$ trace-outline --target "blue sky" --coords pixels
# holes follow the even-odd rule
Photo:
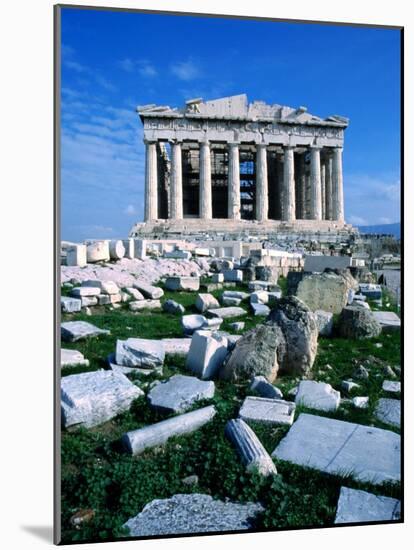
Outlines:
[[[344,164],[345,215],[348,222],[365,225],[400,221],[400,35],[399,30],[307,24],[87,10],[62,8],[62,136],[62,183],[61,206],[63,239],[78,241],[88,238],[109,238],[126,237],[133,223],[143,219],[144,193],[144,151],[142,125],[135,111],[138,104],[154,103],[181,107],[187,99],[200,96],[207,100],[246,92],[250,101],[259,100],[297,107],[304,104],[311,113],[322,117],[335,114],[350,117],[350,127],[345,131]]]

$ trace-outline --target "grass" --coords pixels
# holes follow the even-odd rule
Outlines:
[[[277,460],[278,475],[263,479],[256,474],[247,474],[235,451],[224,435],[224,426],[228,420],[235,417],[245,396],[251,394],[247,385],[216,381],[216,395],[209,403],[214,403],[218,412],[212,422],[190,435],[170,439],[165,446],[150,449],[135,458],[126,454],[119,444],[123,433],[158,421],[169,416],[152,411],[144,398],[137,399],[128,411],[100,426],[89,430],[63,431],[61,448],[62,470],[61,478],[63,542],[113,540],[126,535],[122,525],[153,499],[170,497],[176,493],[200,492],[222,499],[228,498],[235,501],[261,501],[266,511],[257,519],[255,527],[261,529],[276,529],[309,526],[325,526],[333,524],[340,487],[344,485],[398,498],[401,490],[395,483],[376,486],[354,482],[350,476],[333,476]],[[351,341],[338,338],[320,338],[317,357],[312,372],[313,379],[328,382],[343,394],[340,381],[350,378],[358,365],[365,365],[370,371],[369,380],[358,381],[361,387],[350,395],[370,396],[369,409],[361,410],[342,405],[335,413],[316,413],[344,420],[391,429],[376,420],[373,413],[377,400],[384,395],[381,389],[384,365],[400,366],[400,332],[395,332],[370,340]],[[106,356],[115,350],[116,339],[129,337],[156,338],[182,336],[180,317],[156,311],[132,314],[124,303],[121,308],[112,310],[102,307],[93,308],[91,317],[83,313],[63,316],[63,320],[76,319],[89,321],[97,326],[111,331],[110,335],[71,344],[63,343],[64,347],[78,349],[90,360],[89,368],[63,369],[62,376],[106,367]],[[289,428],[256,424],[252,427],[270,454]],[[185,305],[187,313],[195,313],[195,292],[166,292],[163,300],[171,298]],[[163,380],[176,373],[186,373],[184,359],[169,358],[164,367]],[[76,528],[71,525],[70,517],[81,509],[93,509],[94,519]],[[275,382],[285,394],[298,383],[298,378],[282,377]],[[246,324],[246,330],[264,320],[249,313],[241,318]],[[193,473],[198,476],[198,485],[189,487],[181,481]],[[142,386],[158,377],[152,376],[135,382]],[[222,329],[227,330],[232,319],[223,321]],[[219,297],[222,291],[214,291],[214,296]],[[282,289],[285,282],[278,281]],[[247,302],[242,306],[248,311]],[[301,408],[296,415],[305,410]]]

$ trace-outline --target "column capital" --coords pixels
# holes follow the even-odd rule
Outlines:
[[[285,150],[289,151],[291,150],[293,151],[296,147],[296,146],[289,144],[285,145],[283,145],[283,149],[285,152]]]
[[[143,141],[145,145],[157,144],[159,142],[157,141],[159,140],[155,139],[144,138]]]
[[[256,147],[259,148],[267,148],[268,146],[268,144],[266,143],[256,143]]]
[[[310,145],[309,148],[312,151],[321,151],[323,147],[320,145]]]
[[[240,146],[240,142],[238,141],[228,141],[227,144],[229,147],[238,147]]]

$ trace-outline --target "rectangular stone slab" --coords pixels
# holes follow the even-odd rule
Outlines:
[[[397,314],[393,312],[383,311],[374,311],[373,314],[374,317],[379,323],[385,331],[390,330],[395,330],[401,328],[401,321]]]
[[[379,484],[385,481],[400,481],[400,436],[393,432],[378,428],[356,424],[308,414],[301,414],[289,431],[272,453],[274,457],[300,465],[333,474],[351,474],[354,479]]]
[[[275,424],[290,425],[293,423],[295,408],[295,403],[273,398],[268,398],[248,396],[244,401],[239,413],[239,417],[245,421],[259,422],[269,424]]]
[[[246,314],[247,313],[243,308],[239,307],[223,307],[221,308],[216,308],[210,309],[209,308],[208,313],[215,317],[219,317],[223,319],[228,318],[241,316]]]
[[[388,497],[375,495],[365,491],[352,489],[345,487],[341,487],[338,503],[335,524],[386,521],[398,520],[400,516],[400,501],[396,499]]]

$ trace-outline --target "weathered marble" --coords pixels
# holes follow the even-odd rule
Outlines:
[[[308,408],[326,411],[332,411],[337,409],[340,403],[340,392],[334,390],[330,384],[309,380],[305,380],[300,382],[298,391],[296,395],[295,402],[298,406],[303,406]]]
[[[401,329],[401,321],[397,314],[393,312],[381,311],[374,311],[372,313],[377,322],[380,324],[383,330],[387,331]]]
[[[127,451],[134,455],[142,453],[145,449],[164,444],[169,438],[190,433],[198,429],[213,419],[216,413],[215,407],[211,405],[206,407],[170,418],[166,420],[131,431],[123,435],[122,440],[124,446]]]
[[[83,267],[87,265],[87,254],[85,245],[76,244],[71,246],[66,249],[67,254],[66,257],[66,266],[74,266]]]
[[[243,308],[239,307],[220,307],[222,308],[217,308],[209,309],[208,312],[211,315],[215,317],[219,317],[223,319],[242,316],[242,315],[246,315],[246,311]]]
[[[173,356],[186,357],[189,351],[191,343],[191,338],[165,338],[161,340],[163,342],[166,356]]]
[[[166,289],[173,291],[198,291],[200,287],[200,281],[199,277],[190,277],[183,276],[179,277],[168,277],[165,282]]]
[[[161,412],[174,413],[181,413],[187,411],[195,402],[205,399],[210,399],[214,396],[215,388],[214,382],[210,381],[203,381],[191,376],[175,375],[152,388],[148,394],[148,399],[151,407]]]
[[[83,321],[69,321],[61,324],[61,338],[65,341],[74,342],[86,338],[110,334],[109,330],[100,329],[90,323]]]
[[[252,429],[241,419],[233,419],[227,422],[225,429],[225,436],[231,441],[245,466],[247,471],[252,472],[257,472],[261,475],[265,476],[277,474],[276,467],[271,458],[261,443]]]
[[[167,299],[162,305],[162,308],[165,312],[176,315],[182,315],[186,312],[184,306],[175,301],[171,299]]]
[[[196,309],[202,313],[206,312],[208,309],[212,308],[216,308],[220,307],[220,305],[218,301],[212,294],[204,293],[200,293],[197,297],[195,305]]]
[[[162,341],[138,338],[129,338],[126,340],[117,340],[116,349],[116,364],[128,367],[154,368],[163,365],[165,357],[165,348]]]
[[[111,371],[97,371],[66,376],[61,379],[61,403],[62,423],[65,428],[75,425],[89,428],[100,424],[129,409],[132,401],[144,393],[122,374]]]
[[[395,381],[384,380],[382,387],[383,391],[391,393],[400,393],[401,391],[401,382]]]
[[[396,399],[380,398],[374,412],[375,417],[379,420],[394,427],[400,427],[401,419],[401,401]]]
[[[270,309],[267,305],[259,303],[251,303],[250,306],[253,312],[254,316],[268,316],[271,310]]]
[[[139,311],[148,309],[151,310],[157,309],[161,309],[161,304],[160,300],[153,300],[149,299],[147,300],[131,301],[129,304],[129,309],[134,312],[138,312]]]
[[[341,475],[345,472],[350,474],[355,480],[376,484],[380,484],[386,481],[400,481],[400,436],[391,431],[313,415],[302,413],[271,455],[276,458],[329,473]]]
[[[193,334],[190,348],[186,362],[186,368],[204,380],[213,378],[217,374],[227,355],[228,351],[228,343],[227,338],[207,331],[200,331]]]
[[[290,425],[293,423],[295,408],[295,404],[291,402],[273,398],[256,397],[248,396],[245,399],[239,412],[239,417],[247,422],[256,422],[268,424],[283,425]]]
[[[316,319],[318,326],[319,336],[331,336],[333,329],[333,312],[328,312],[321,310],[317,310],[313,313],[315,313]]]
[[[67,349],[61,348],[61,368],[67,367],[82,366],[89,366],[89,360],[85,359],[83,354],[77,350]]]
[[[335,520],[335,524],[358,523],[391,521],[400,519],[400,502],[396,499],[388,497],[375,495],[365,491],[341,487],[337,508]]]
[[[254,518],[265,510],[261,505],[249,502],[244,504],[217,500],[208,495],[194,493],[192,494],[178,494],[168,499],[150,501],[138,515],[128,520],[125,525],[129,530],[129,536],[139,537],[182,534],[190,534],[212,532],[240,531],[251,529],[254,525]]]
[[[147,284],[147,283],[141,281],[139,282],[134,282],[133,287],[140,291],[144,296],[153,300],[156,300],[160,298],[164,295],[164,291],[160,288],[152,285]]]
[[[82,303],[80,299],[65,296],[61,296],[61,308],[62,312],[67,313],[81,312]]]
[[[263,376],[255,376],[252,381],[250,386],[250,390],[257,392],[261,397],[276,399],[283,399],[283,394],[280,389],[276,387],[272,384]]]
[[[97,241],[87,245],[87,263],[93,263],[101,261],[106,261],[110,260],[109,245],[108,241]]]

